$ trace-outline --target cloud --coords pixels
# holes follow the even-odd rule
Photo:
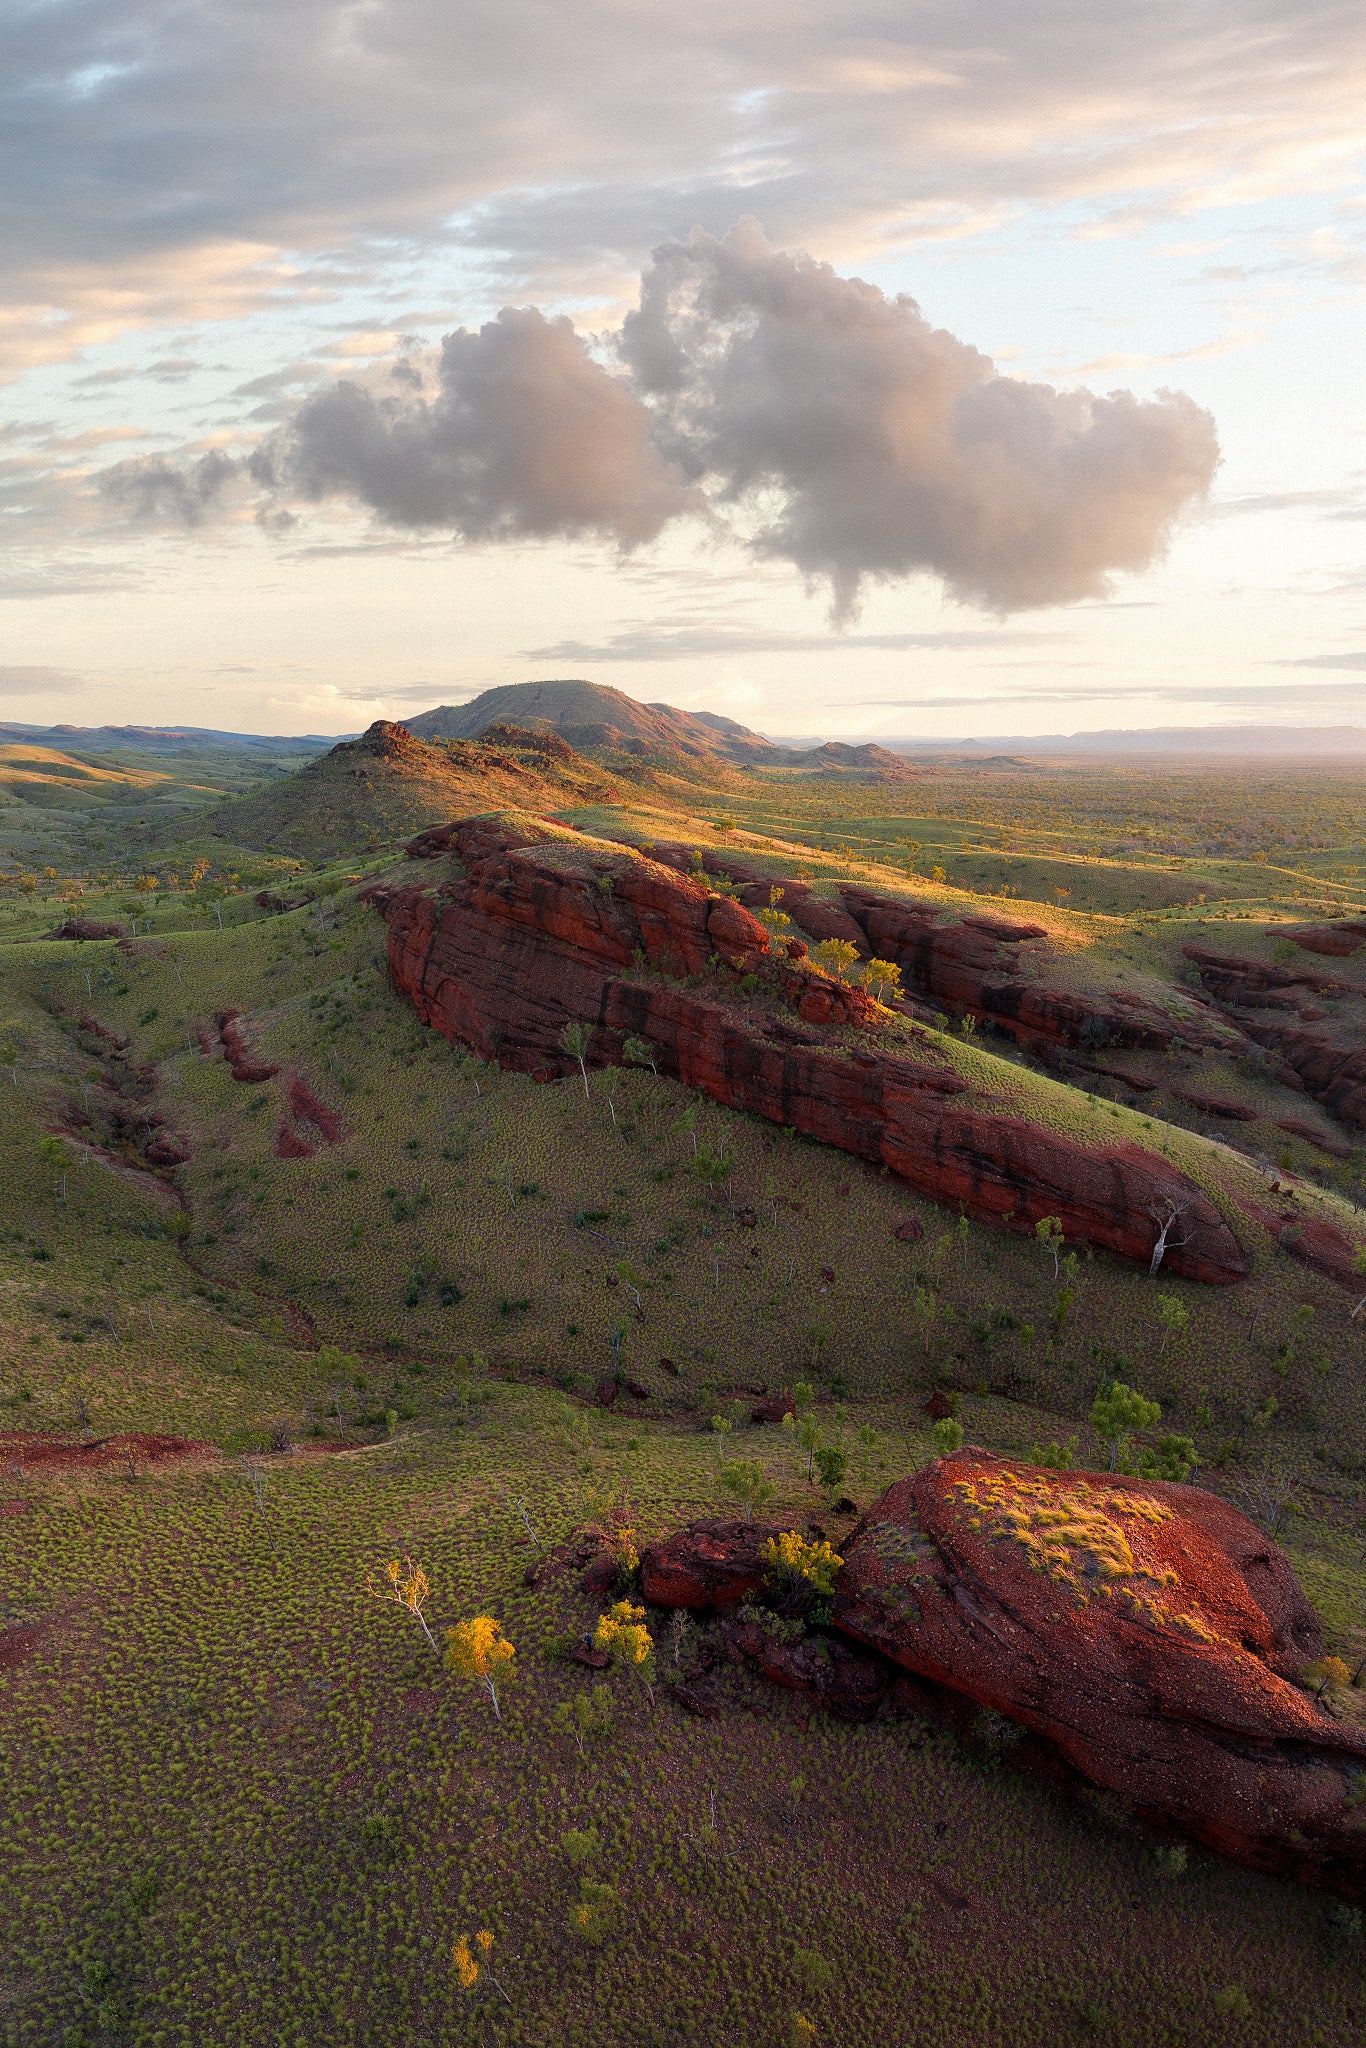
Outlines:
[[[46,666],[0,665],[0,697],[22,697],[54,693],[71,694],[85,691],[89,686],[84,678],[59,668]]]
[[[803,256],[772,251],[753,222],[742,222],[721,240],[700,231],[659,248],[643,278],[640,307],[624,323],[621,348],[639,387],[657,406],[660,445],[726,505],[767,501],[750,539],[756,553],[790,561],[808,578],[829,581],[837,615],[850,616],[867,581],[890,582],[928,570],[957,598],[1001,612],[1104,595],[1112,571],[1144,569],[1162,555],[1179,512],[1207,492],[1219,458],[1213,420],[1189,398],[1168,391],[1145,403],[1121,391],[1102,397],[999,376],[983,354],[926,321],[917,305]]]
[[[880,634],[794,634],[725,626],[644,624],[623,630],[602,643],[571,640],[520,650],[522,659],[594,665],[619,661],[643,662],[844,652],[978,651],[1005,646],[1057,644],[1063,634],[972,629]]]
[[[1366,652],[1346,652],[1335,654],[1323,654],[1314,656],[1279,660],[1277,665],[1283,667],[1328,670],[1340,670],[1366,672]]]
[[[58,359],[137,324],[229,317],[279,297],[325,290],[328,269],[392,273],[422,248],[462,249],[540,292],[564,265],[608,291],[663,232],[723,226],[742,205],[766,218],[780,238],[852,257],[991,223],[1038,204],[1182,217],[1197,206],[1340,188],[1358,148],[1366,72],[1366,21],[1339,0],[1156,0],[1118,11],[1075,0],[1012,8],[997,0],[931,0],[900,10],[861,0],[705,0],[670,9],[525,0],[515,9],[481,0],[453,9],[441,0],[300,0],[270,8],[244,0],[100,0],[100,5],[21,7],[8,27],[0,103],[10,153],[0,183],[0,365]]]
[[[136,588],[142,578],[127,565],[54,560],[27,564],[16,563],[0,569],[0,601],[25,601],[56,597],[95,595]]]
[[[1140,701],[1305,712],[1306,686],[1275,683],[1211,683],[1185,682],[1169,685],[1145,683],[1120,684],[1111,682],[1091,687],[1012,688],[1001,693],[841,700],[841,708],[915,709],[967,708],[1005,704],[1024,706],[1029,704]],[[1348,704],[1361,700],[1361,684],[1337,684],[1316,688],[1312,698],[1316,707],[1330,697],[1342,697]]]
[[[467,541],[598,537],[628,549],[654,538],[670,520],[701,507],[701,500],[652,444],[652,415],[621,379],[595,361],[567,318],[548,318],[536,309],[506,309],[477,331],[457,330],[441,344],[435,396],[427,398],[412,364],[399,363],[398,389],[386,396],[346,380],[302,404],[289,430],[264,451],[255,468],[258,479],[315,502],[337,496],[359,500],[395,527],[445,527]]]
[[[162,456],[138,458],[114,466],[101,477],[101,490],[110,503],[141,522],[193,528],[205,524],[222,510],[230,486],[243,477],[244,462],[213,448],[186,464],[177,464]]]
[[[105,496],[139,519],[199,525],[232,502],[232,487],[249,476],[262,492],[260,517],[281,521],[300,503],[351,501],[405,532],[440,529],[470,543],[594,537],[631,550],[686,516],[722,523],[756,560],[783,561],[830,590],[835,619],[850,620],[867,585],[932,574],[954,598],[1000,614],[1106,596],[1114,572],[1143,570],[1164,554],[1177,516],[1206,493],[1219,458],[1213,419],[1186,396],[1164,391],[1145,403],[1120,390],[1103,396],[1000,376],[982,353],[926,321],[917,305],[808,258],[774,251],[748,220],[720,239],[699,230],[656,251],[619,339],[620,373],[601,364],[566,318],[510,307],[480,328],[448,334],[432,367],[413,354],[315,393],[244,462],[212,448],[180,466],[160,456],[120,464],[106,474]]]

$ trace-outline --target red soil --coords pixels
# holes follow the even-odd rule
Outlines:
[[[81,1468],[126,1462],[130,1452],[136,1463],[157,1463],[176,1458],[216,1456],[214,1445],[203,1441],[164,1435],[135,1433],[100,1439],[71,1439],[26,1432],[0,1432],[0,1468],[17,1466],[25,1471],[40,1469]]]

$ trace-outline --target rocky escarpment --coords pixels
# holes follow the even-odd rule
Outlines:
[[[389,882],[366,892],[387,920],[390,971],[426,1023],[505,1066],[550,1077],[570,1070],[562,1035],[569,1022],[588,1028],[588,1057],[598,1064],[620,1062],[628,1036],[647,1040],[657,1067],[727,1106],[756,1114],[881,1165],[932,1197],[1021,1232],[1057,1215],[1069,1239],[1147,1261],[1164,1216],[1180,1215],[1166,1258],[1171,1271],[1204,1281],[1230,1281],[1246,1271],[1239,1244],[1215,1207],[1166,1160],[1133,1144],[1089,1145],[1027,1121],[984,1087],[972,1090],[925,1038],[923,1059],[885,1050],[871,1030],[882,1014],[866,994],[813,968],[799,944],[772,953],[767,932],[744,907],[634,852],[517,833],[494,819],[472,819],[450,829],[449,841],[464,867],[438,884]]]
[[[1025,960],[1020,949],[1049,935],[1042,925],[984,914],[951,915],[934,903],[901,900],[856,883],[837,884],[835,901],[797,877],[775,880],[730,854],[658,842],[650,850],[654,859],[686,874],[696,862],[707,875],[728,876],[747,908],[774,906],[788,916],[802,936],[815,942],[838,938],[854,946],[861,959],[877,955],[901,967],[904,989],[914,999],[989,1023],[1014,1042],[1034,1050],[1112,1046],[1164,1051],[1213,1047],[1229,1035],[1189,1003],[1177,1014],[1131,992],[1082,993],[1048,982],[1046,956]]]
[[[1190,943],[1182,951],[1198,970],[1202,982],[1241,1032],[1274,1055],[1280,1077],[1310,1093],[1341,1121],[1366,1130],[1366,997],[1357,985],[1311,965],[1287,967],[1225,954]],[[1289,934],[1304,948],[1345,958],[1362,940],[1349,945],[1354,928],[1346,922]],[[1335,1006],[1324,1009],[1324,998]]]
[[[1300,1681],[1323,1649],[1318,1624],[1282,1552],[1229,1504],[1200,1489],[1097,1473],[1044,1471],[969,1448],[891,1486],[844,1542],[833,1608],[834,1625],[917,1676],[957,1692],[1043,1738],[1070,1767],[1150,1820],[1170,1825],[1247,1864],[1292,1875],[1360,1901],[1366,1896],[1366,1730],[1337,1719]]]

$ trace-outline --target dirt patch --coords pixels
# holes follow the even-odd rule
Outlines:
[[[25,1470],[73,1468],[126,1464],[130,1456],[137,1465],[159,1463],[172,1459],[217,1455],[213,1445],[204,1441],[165,1435],[133,1433],[113,1437],[81,1440],[24,1432],[0,1433],[0,1466],[18,1466]],[[4,1511],[13,1511],[7,1503]]]
[[[0,1670],[14,1668],[34,1654],[50,1625],[47,1621],[17,1624],[0,1631]]]

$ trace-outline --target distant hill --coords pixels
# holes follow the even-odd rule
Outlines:
[[[56,806],[82,804],[154,788],[169,779],[155,771],[104,767],[81,760],[61,750],[29,743],[0,743],[0,794],[34,803]]]
[[[904,757],[974,757],[999,756],[1005,750],[1018,757],[1156,757],[1169,760],[1193,758],[1205,761],[1221,758],[1244,762],[1262,760],[1276,766],[1288,761],[1332,766],[1346,760],[1359,764],[1366,756],[1366,729],[1347,726],[1251,725],[1187,728],[1121,729],[1038,736],[996,736],[991,738],[930,740],[884,737],[881,746]]]
[[[199,751],[262,753],[277,756],[313,756],[336,744],[337,735],[269,736],[175,725],[160,727],[128,725],[86,728],[68,724],[43,727],[0,721],[0,740],[42,744],[64,748],[78,747],[84,752],[145,752],[153,754],[177,754]]]
[[[222,805],[208,820],[213,833],[240,845],[316,858],[390,843],[469,811],[505,806],[558,806],[599,801],[614,794],[610,779],[557,738],[502,725],[484,741],[428,742],[400,724],[377,720],[360,738],[335,745],[327,754],[265,788]]]
[[[511,722],[523,727],[551,729],[581,753],[624,751],[640,756],[684,756],[700,763],[720,759],[739,766],[781,758],[781,750],[760,735],[731,720],[712,713],[693,714],[665,704],[642,704],[616,689],[578,678],[529,682],[490,689],[463,706],[440,706],[408,721],[409,730],[419,738],[477,738],[491,725]]]
[[[442,706],[409,720],[409,729],[421,738],[476,738],[501,721],[512,720],[521,726],[553,731],[582,753],[598,755],[623,752],[676,769],[686,764],[695,772],[721,766],[815,775],[840,780],[906,780],[917,772],[898,756],[876,743],[852,745],[834,741],[808,748],[782,746],[730,719],[711,712],[691,713],[664,703],[640,703],[616,689],[579,678],[511,685],[489,690],[462,707]]]

